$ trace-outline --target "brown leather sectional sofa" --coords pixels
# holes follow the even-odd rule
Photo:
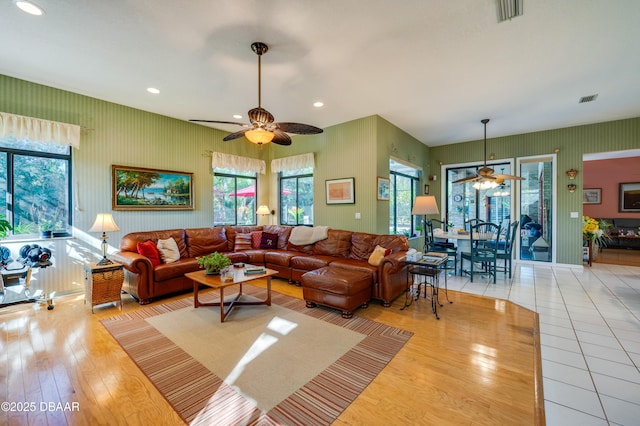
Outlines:
[[[328,238],[309,245],[297,246],[288,242],[292,227],[271,225],[249,227],[237,226],[179,229],[129,233],[120,240],[120,251],[109,257],[124,265],[125,273],[124,290],[136,298],[140,304],[147,304],[157,297],[192,289],[193,283],[183,275],[199,269],[196,258],[216,251],[225,253],[234,263],[239,262],[256,265],[263,265],[278,272],[277,276],[299,284],[304,273],[329,266],[339,274],[340,270],[363,271],[371,275],[371,298],[380,300],[386,307],[406,289],[406,273],[404,261],[409,245],[406,237],[399,235],[379,235],[341,230],[328,229]],[[154,267],[149,259],[137,253],[137,243],[150,240],[157,244],[158,239],[166,239],[170,237],[176,240],[180,253],[180,260],[167,264],[163,263]],[[234,251],[236,233],[248,233],[259,230],[278,235],[277,249],[255,249]],[[376,245],[391,249],[391,253],[383,258],[379,266],[372,266],[367,262]]]

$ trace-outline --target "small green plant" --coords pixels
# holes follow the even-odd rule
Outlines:
[[[231,265],[231,260],[226,256],[215,251],[214,253],[204,256],[197,258],[198,265],[203,268],[209,273],[216,273],[227,267]]]
[[[6,219],[4,215],[0,215],[0,239],[6,238],[8,234],[8,232],[12,230],[12,228],[10,224]]]

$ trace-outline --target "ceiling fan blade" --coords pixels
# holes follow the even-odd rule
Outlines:
[[[237,132],[233,133],[232,133],[223,138],[223,141],[229,141],[237,139],[244,136],[244,135],[249,129],[244,129]]]
[[[470,182],[481,178],[480,177],[480,176],[475,175],[477,176],[473,176],[462,178],[452,182],[452,183],[456,184],[457,183],[463,183]]]
[[[227,121],[211,120],[195,119],[191,119],[188,121],[192,122],[211,123],[227,124],[236,125],[237,125],[245,127],[249,126],[245,123],[233,122]]]
[[[263,126],[271,123],[275,120],[272,114],[266,110],[260,107],[251,109],[248,113],[248,116],[252,124],[257,125],[261,125]]]
[[[289,135],[282,131],[278,129],[274,129],[273,132],[275,136],[271,142],[281,145],[291,145],[292,141]]]
[[[508,180],[525,180],[527,179],[519,176],[502,174],[496,174],[498,175],[494,175],[497,179]]]
[[[304,135],[309,134],[318,134],[323,132],[323,130],[317,127],[310,125],[298,123],[286,122],[280,122],[275,124],[279,129],[285,132],[295,134],[300,134]]]

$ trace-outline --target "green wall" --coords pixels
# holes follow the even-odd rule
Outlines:
[[[0,75],[0,111],[75,124],[82,126],[81,149],[73,151],[74,171],[74,224],[79,232],[89,229],[97,213],[111,211],[111,164],[194,172],[195,211],[114,212],[114,216],[122,231],[111,235],[111,242],[115,247],[121,236],[132,231],[185,227],[210,226],[212,222],[212,178],[210,168],[210,151],[216,151],[263,159],[267,162],[267,174],[259,178],[259,202],[276,210],[277,178],[269,173],[270,159],[310,152],[315,152],[315,223],[337,228],[378,233],[388,233],[389,202],[376,200],[376,176],[389,176],[388,161],[391,156],[423,167],[425,176],[438,175],[438,181],[429,183],[431,192],[440,201],[441,165],[482,161],[482,140],[429,148],[379,116],[371,116],[326,128],[323,134],[307,136],[294,136],[290,148],[275,145],[259,148],[243,140],[228,144],[222,141],[226,132],[88,97]],[[580,193],[582,177],[578,175],[578,191],[572,194],[565,190],[569,180],[563,172],[573,167],[582,171],[582,154],[587,153],[640,148],[640,118],[630,119],[498,138],[488,139],[488,152],[501,159],[554,153],[558,148],[557,161],[558,207],[557,258],[558,263],[581,264],[581,219],[569,219],[569,211],[583,212]],[[325,179],[355,177],[356,203],[352,205],[326,205],[325,200]],[[361,213],[361,220],[355,219],[355,213]]]
[[[629,119],[504,137],[487,139],[487,156],[493,154],[497,160],[520,157],[552,154],[557,151],[557,211],[557,229],[555,241],[557,242],[557,263],[582,264],[582,240],[581,236],[582,222],[582,173],[579,173],[575,181],[578,187],[573,194],[566,189],[570,182],[564,171],[574,168],[582,172],[583,154],[640,148],[640,118]],[[429,169],[438,175],[438,185],[431,185],[432,191],[440,201],[441,183],[440,161],[443,165],[465,163],[475,161],[481,162],[483,158],[483,140],[430,148]],[[579,219],[570,219],[570,212],[579,212]]]

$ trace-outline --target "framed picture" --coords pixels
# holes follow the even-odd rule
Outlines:
[[[640,183],[620,183],[619,206],[619,212],[640,212]]]
[[[390,197],[390,179],[382,177],[377,177],[377,200],[389,201]]]
[[[424,194],[427,195],[428,195],[430,190],[430,186],[427,184],[425,184],[424,187]]]
[[[583,204],[601,204],[601,193],[602,189],[600,188],[592,188],[590,189],[583,189]]]
[[[194,210],[193,189],[193,173],[131,167],[112,165],[112,210]]]
[[[354,179],[352,176],[351,178],[347,178],[328,180],[325,181],[326,185],[326,204],[355,204],[355,196]]]

